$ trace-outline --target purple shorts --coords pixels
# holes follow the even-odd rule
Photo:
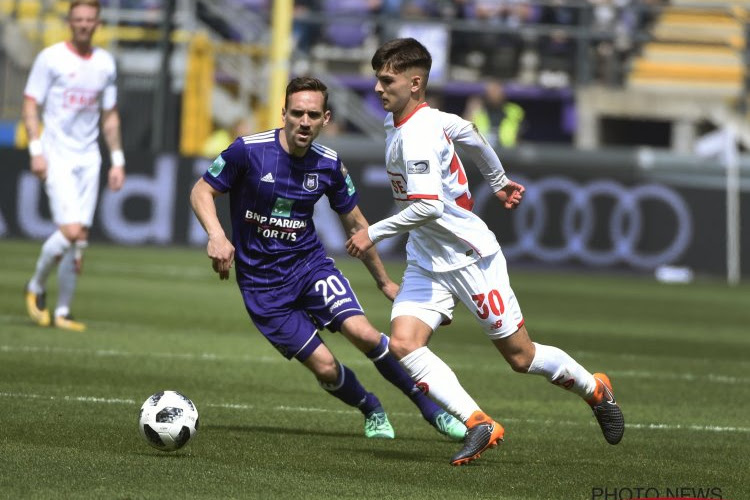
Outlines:
[[[300,361],[305,361],[323,341],[318,334],[319,329],[326,328],[334,332],[339,331],[342,323],[346,318],[364,313],[348,281],[334,265],[332,259],[326,259],[322,265],[303,276],[290,276],[287,284],[281,287],[263,290],[241,289],[246,308],[255,326],[278,351],[288,359],[296,358]]]

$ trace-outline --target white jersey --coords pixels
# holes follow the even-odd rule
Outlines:
[[[473,205],[464,168],[455,151],[453,143],[449,136],[471,124],[460,118],[429,107],[424,102],[410,115],[398,123],[393,123],[393,115],[389,113],[385,120],[386,138],[386,166],[396,204],[402,210],[415,200],[422,199],[443,201],[444,209],[441,217],[410,231],[407,246],[407,261],[430,271],[441,272],[457,269],[472,264],[480,258],[498,252],[500,247],[495,236],[482,219],[470,211]]]
[[[61,42],[43,49],[36,58],[31,70],[24,92],[24,96],[32,98],[44,107],[42,118],[44,128],[42,139],[46,149],[77,154],[82,153],[99,153],[98,141],[101,109],[110,110],[116,106],[116,69],[113,57],[104,49],[94,48],[89,56],[84,57],[76,53],[70,42]]]

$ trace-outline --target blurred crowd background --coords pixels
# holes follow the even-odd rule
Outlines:
[[[428,99],[432,105],[475,121],[495,147],[512,175],[521,175],[537,193],[556,191],[553,196],[532,198],[510,228],[499,226],[512,257],[512,233],[519,239],[518,256],[547,263],[578,262],[594,266],[623,266],[651,270],[664,264],[684,264],[718,273],[729,267],[736,282],[741,268],[750,270],[750,162],[749,67],[750,0],[103,0],[102,24],[93,41],[114,53],[118,67],[119,107],[130,180],[123,193],[102,196],[101,220],[96,221],[93,235],[123,243],[202,242],[202,233],[184,207],[188,185],[234,137],[279,126],[287,78],[309,73],[329,85],[333,120],[319,140],[342,153],[360,186],[368,190],[365,212],[374,217],[389,209],[381,202],[389,191],[382,178],[383,111],[375,92],[370,58],[379,44],[391,38],[413,36],[429,47],[434,59]],[[12,173],[0,191],[0,236],[42,237],[46,230],[43,197],[28,175],[25,133],[20,123],[23,88],[33,59],[42,47],[69,37],[65,19],[69,2],[48,0],[0,0],[0,154]],[[569,195],[568,202],[555,202],[557,195]],[[332,236],[331,246],[338,249],[340,242]],[[578,188],[585,198],[570,196]]]
[[[463,116],[508,100],[523,110],[515,141],[548,141],[584,147],[642,144],[688,151],[696,137],[730,119],[747,122],[747,12],[750,2],[703,0],[307,0],[103,0],[103,24],[95,41],[115,53],[119,65],[125,149],[178,150],[187,155],[209,152],[213,134],[227,135],[277,125],[279,103],[269,103],[270,52],[274,42],[274,26],[285,26],[290,51],[285,70],[291,75],[315,74],[332,87],[335,121],[327,133],[362,134],[380,138],[382,111],[374,93],[369,60],[375,48],[386,39],[412,35],[425,43],[435,56],[431,82],[433,104]],[[0,68],[4,83],[0,99],[1,143],[23,146],[23,133],[17,128],[23,84],[34,55],[44,46],[68,36],[64,21],[68,2],[44,0],[2,0],[3,42],[0,52]],[[691,103],[702,106],[699,111],[688,109]]]

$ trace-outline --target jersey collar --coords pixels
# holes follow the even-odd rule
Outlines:
[[[428,107],[428,105],[426,102],[422,102],[410,113],[406,116],[397,122],[393,123],[395,127],[399,127],[406,123],[417,111],[423,108]]]
[[[85,54],[81,54],[81,53],[77,51],[76,47],[69,41],[65,41],[66,46],[71,52],[77,56],[82,59],[90,59],[92,56],[94,51],[94,47],[92,46],[89,51]]]

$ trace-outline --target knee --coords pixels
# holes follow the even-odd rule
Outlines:
[[[415,317],[407,316],[400,316],[393,320],[391,325],[390,348],[391,353],[399,360],[416,350],[427,345],[433,330],[425,323]]]
[[[79,224],[67,224],[60,227],[60,230],[67,240],[73,243],[77,241],[84,241],[88,238],[88,233],[87,228]]]
[[[508,337],[494,341],[495,345],[511,368],[516,372],[521,373],[528,373],[535,357],[536,351],[535,345],[531,340],[525,327],[521,326],[518,331]]]
[[[311,371],[318,381],[323,385],[335,385],[338,379],[340,370],[339,363],[325,344],[320,344],[312,353],[309,357],[300,361],[307,369]]]
[[[401,338],[393,336],[390,338],[389,349],[391,353],[398,361],[421,346],[414,342],[410,339]]]
[[[535,356],[535,350],[532,343],[524,348],[516,350],[510,353],[505,353],[505,359],[514,371],[520,373],[528,373]]]
[[[339,378],[339,370],[338,363],[332,359],[332,360],[316,364],[313,370],[315,376],[318,381],[325,386],[336,384]]]
[[[520,373],[527,373],[530,367],[533,360],[533,355],[529,356],[525,353],[519,353],[506,357],[507,361],[510,366],[515,372]]]

